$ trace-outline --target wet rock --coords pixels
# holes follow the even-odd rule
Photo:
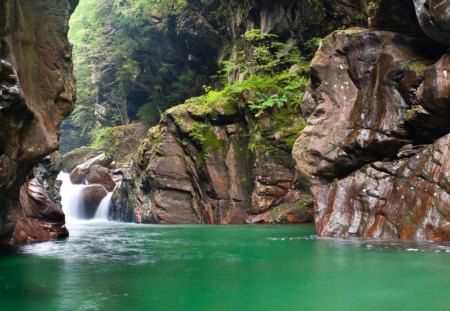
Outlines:
[[[58,207],[62,208],[60,191],[61,183],[57,178],[62,168],[61,160],[61,156],[59,152],[55,152],[50,155],[45,157],[33,171],[36,178],[50,198]]]
[[[103,199],[107,196],[108,192],[105,187],[99,184],[93,184],[87,186],[83,189],[81,194],[82,198],[81,213],[80,213],[84,219],[92,219],[95,215],[98,207]]]
[[[274,224],[291,224],[308,223],[313,222],[314,218],[314,210],[313,197],[305,195],[304,197],[295,201],[284,203],[280,205],[275,207],[269,211],[259,214],[250,216],[246,219],[246,223],[255,224],[255,223]]]

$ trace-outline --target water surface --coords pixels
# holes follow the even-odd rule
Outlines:
[[[364,242],[315,239],[313,226],[144,226],[98,222],[72,225],[69,239],[28,246],[0,253],[0,310],[165,310],[426,310],[448,310],[450,302],[450,247],[442,245]]]

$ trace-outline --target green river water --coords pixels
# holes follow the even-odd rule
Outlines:
[[[72,225],[70,239],[27,246],[14,250],[2,250],[0,256],[0,310],[41,311],[66,310],[292,310],[450,310],[450,246],[434,244],[408,244],[396,242],[352,241],[317,239],[312,226],[143,226],[103,222]]]

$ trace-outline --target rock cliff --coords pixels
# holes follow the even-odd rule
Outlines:
[[[380,32],[377,20],[389,19],[386,11],[378,9],[384,1],[374,1],[371,29],[354,29],[335,32],[325,38],[311,65],[311,81],[302,109],[307,121],[307,126],[295,144],[293,153],[301,181],[309,185],[316,200],[315,209],[315,219],[318,234],[322,236],[396,238],[422,240],[449,240],[450,225],[449,166],[449,128],[450,82],[446,71],[450,69],[447,48],[450,44],[446,27],[450,5],[447,1],[414,1],[418,19],[427,37],[418,32],[417,21],[408,21],[409,27],[389,27]],[[415,12],[411,2],[406,8],[408,13],[399,10],[396,14],[410,16]]]
[[[122,172],[125,180],[115,195],[115,205],[112,219],[141,222],[192,223],[301,222],[312,220],[311,198],[302,190],[294,188],[295,170],[291,155],[293,142],[301,131],[303,119],[297,110],[274,111],[262,118],[256,118],[248,107],[254,99],[246,90],[236,98],[214,101],[209,109],[196,99],[165,113],[159,126],[151,130],[137,154],[135,163],[130,172],[126,170]],[[183,63],[194,68],[207,67],[205,73],[210,75],[215,71],[219,60],[236,58],[242,46],[242,34],[251,29],[258,28],[264,33],[276,34],[281,41],[304,47],[310,39],[323,36],[334,29],[358,25],[367,25],[364,1],[317,2],[313,1],[259,1],[189,1],[183,11],[174,17],[164,35],[153,33],[162,46],[147,46],[152,63],[146,63],[145,56],[139,60],[148,74],[139,75],[136,81],[130,81],[129,93],[140,90],[144,98],[155,98],[145,86],[156,86],[154,92],[170,93],[170,86],[174,84],[173,78],[163,74],[152,78],[148,75],[157,72],[163,63],[176,59],[180,69]],[[230,82],[241,79],[240,72],[232,72],[228,78]],[[181,76],[180,71],[173,76]]]
[[[123,172],[123,180],[114,196],[113,219],[149,223],[199,223],[218,224],[267,222],[272,223],[296,223],[312,221],[312,208],[310,196],[294,186],[295,169],[291,154],[293,143],[303,129],[303,120],[296,109],[288,106],[280,109],[274,108],[258,119],[249,108],[249,103],[255,98],[255,92],[247,89],[209,102],[206,96],[192,99],[187,103],[168,110],[165,114],[159,126],[152,128],[140,148],[130,172]]]
[[[272,111],[264,118],[255,117],[248,109],[253,94],[244,91],[232,101],[219,99],[203,108],[199,102],[192,101],[167,111],[158,127],[152,129],[140,149],[134,167],[129,171],[122,172],[124,181],[115,197],[114,218],[141,222],[170,223],[220,223],[308,221],[312,218],[310,206],[314,202],[314,216],[318,234],[324,236],[413,239],[418,240],[450,240],[449,153],[449,112],[450,82],[447,72],[450,68],[448,50],[448,3],[440,1],[393,1],[378,0],[369,2],[323,1],[322,8],[335,13],[328,26],[338,19],[342,25],[366,27],[334,31],[324,39],[311,64],[310,81],[300,112]],[[285,9],[303,13],[300,2],[262,2],[255,6],[228,6],[236,15],[228,15],[227,31],[232,36],[247,28],[257,27],[277,33],[286,38],[300,38],[302,26],[308,19],[279,19]],[[294,146],[283,144],[284,131],[275,120],[284,113],[283,119],[291,130],[290,135],[300,135]],[[368,20],[357,23],[360,11]],[[246,18],[239,19],[239,9],[246,13]],[[307,123],[303,130],[303,117]]]
[[[21,1],[5,0],[0,2],[0,160],[0,243],[20,243],[28,241],[37,241],[67,235],[62,211],[51,203],[39,189],[38,181],[28,176],[34,167],[42,158],[58,149],[59,127],[62,121],[72,110],[75,97],[75,86],[71,63],[71,47],[67,39],[68,24],[69,16],[78,2],[74,0],[49,0],[37,1],[27,0]]]
[[[233,59],[239,51],[241,35],[250,29],[259,28],[265,33],[277,34],[282,41],[298,45],[309,54],[314,52],[305,45],[311,38],[321,38],[335,29],[357,25],[362,26],[367,24],[364,1],[312,1],[284,0],[280,1],[252,0],[247,1],[195,0],[184,1],[183,9],[173,9],[169,12],[152,14],[139,12],[132,16],[125,16],[111,0],[106,0],[104,5],[112,16],[106,17],[98,11],[98,22],[80,22],[80,27],[87,27],[88,32],[99,32],[105,39],[96,41],[88,33],[78,45],[75,39],[75,49],[79,51],[78,61],[75,62],[78,73],[79,99],[77,112],[63,123],[62,154],[80,146],[88,144],[90,132],[96,127],[116,126],[141,118],[150,125],[156,125],[160,118],[160,112],[202,93],[202,86],[214,84],[210,78],[219,69],[218,62]],[[92,0],[80,5],[83,9]],[[84,48],[90,45],[91,54]],[[229,80],[240,78],[232,75]],[[131,4],[123,4],[130,10]],[[123,45],[131,40],[128,47]],[[81,33],[87,30],[79,29]]]

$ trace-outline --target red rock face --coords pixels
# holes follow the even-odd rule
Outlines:
[[[47,235],[48,239],[55,236],[41,227],[32,225],[23,209],[19,205],[19,189],[33,167],[38,161],[58,148],[58,129],[61,122],[72,110],[75,97],[74,81],[71,64],[71,48],[67,39],[68,19],[77,1],[54,1],[50,0],[38,1],[26,0],[22,1],[6,0],[0,2],[0,178],[0,242],[5,243],[19,243],[39,234],[41,241]],[[60,228],[64,226],[63,218],[59,223]]]
[[[312,62],[311,72],[312,76],[311,87],[304,103],[303,110],[307,115],[308,125],[296,144],[294,156],[297,160],[298,167],[307,182],[314,184],[328,181],[346,176],[356,169],[374,161],[395,155],[399,149],[410,141],[404,127],[404,117],[409,107],[408,99],[403,97],[400,82],[411,84],[409,88],[414,89],[414,84],[402,80],[405,76],[405,65],[426,58],[418,48],[422,42],[390,32],[378,32],[366,30],[349,30],[336,32],[325,39],[320,50]]]
[[[396,33],[367,30],[349,30],[336,32],[326,38],[311,64],[312,82],[303,107],[309,124],[295,144],[293,153],[301,179],[311,186],[311,191],[316,198],[315,208],[317,232],[322,236],[354,236],[427,240],[448,240],[450,227],[449,149],[450,135],[443,136],[450,132],[449,97],[450,80],[446,73],[449,68],[447,53],[439,60],[439,54],[444,52],[437,46],[424,50],[425,43]]]
[[[434,142],[433,146],[425,147],[411,158],[387,162],[376,162],[337,182],[329,185],[313,187],[313,192],[317,198],[317,232],[323,236],[347,236],[356,235],[366,237],[411,239],[420,240],[449,240],[450,226],[450,134]]]
[[[50,238],[65,237],[69,235],[67,228],[64,226],[65,216],[63,212],[49,197],[37,179],[33,178],[22,185],[20,192],[20,201],[21,211],[27,217],[22,217],[19,215],[15,215],[17,220],[15,224],[16,229],[12,238],[13,242],[17,244],[25,242],[36,242],[48,240]],[[14,211],[13,214],[18,211]],[[32,231],[29,230],[31,227]]]

